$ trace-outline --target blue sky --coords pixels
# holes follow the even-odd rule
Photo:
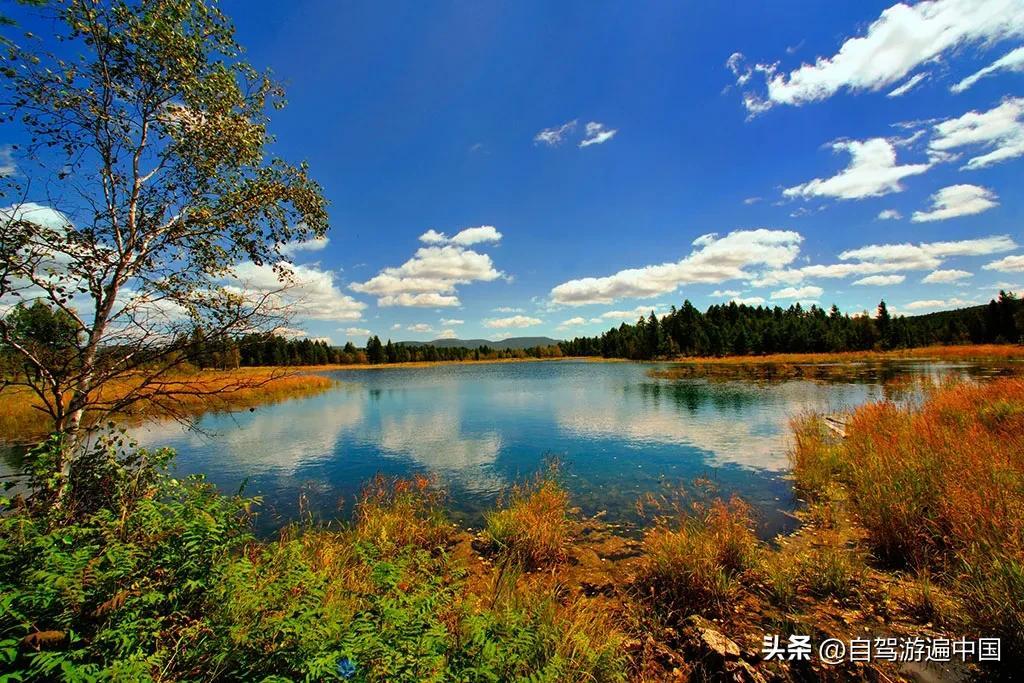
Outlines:
[[[689,299],[699,308],[731,299],[785,306],[797,301],[854,310],[872,309],[882,297],[899,313],[911,314],[987,301],[1003,286],[1023,288],[1024,48],[1024,0],[938,0],[906,6],[883,2],[835,3],[373,2],[233,2],[221,5],[233,18],[250,62],[273,71],[287,88],[289,107],[272,115],[278,153],[292,161],[307,160],[330,200],[330,241],[291,251],[313,305],[296,323],[312,336],[364,344],[368,331],[395,340],[544,334],[560,338],[589,334]]]

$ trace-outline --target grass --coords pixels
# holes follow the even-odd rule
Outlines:
[[[655,377],[669,379],[693,377],[740,377],[748,379],[783,379],[787,378],[836,379],[857,377],[876,372],[886,362],[905,360],[986,361],[1006,364],[1009,372],[1019,370],[1017,363],[1024,360],[1024,345],[986,345],[933,346],[885,351],[871,351],[828,353],[774,354],[759,356],[734,356],[678,359],[667,367],[653,370],[649,373]]]
[[[134,421],[177,415],[196,415],[203,412],[237,410],[311,394],[330,388],[336,383],[328,377],[281,368],[241,368],[234,370],[210,370],[176,371],[161,378],[159,382],[144,387],[142,377],[129,375],[108,383],[97,396],[101,401],[112,402],[132,392],[142,392],[141,400],[133,405],[130,412],[112,417]],[[0,440],[13,443],[37,442],[46,436],[49,430],[48,416],[36,407],[40,405],[32,393],[24,387],[7,387],[0,394]]]
[[[511,559],[528,567],[539,567],[563,561],[567,556],[572,539],[569,515],[569,495],[556,479],[557,470],[553,467],[530,483],[513,487],[508,503],[498,509],[487,514],[485,534],[502,557]]]
[[[1024,379],[1004,378],[985,383],[948,382],[928,390],[920,403],[875,402],[856,408],[848,421],[845,439],[837,442],[809,425],[811,417],[798,424],[793,460],[797,485],[819,497],[830,480],[840,485],[874,556],[885,565],[930,573],[965,603],[969,620],[980,632],[999,634],[1015,657],[1024,656]]]
[[[658,608],[670,614],[684,615],[695,613],[721,614],[737,591],[737,577],[753,565],[757,545],[748,504],[735,498],[727,502],[716,500],[709,505],[696,505],[692,512],[673,520],[662,519],[645,536],[643,543],[644,554],[638,566],[637,587],[642,595],[654,601]]]

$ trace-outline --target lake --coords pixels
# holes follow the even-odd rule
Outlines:
[[[646,494],[670,494],[700,478],[709,478],[721,495],[739,494],[754,506],[764,537],[792,526],[787,513],[796,505],[787,475],[788,420],[806,410],[837,411],[884,395],[883,383],[874,375],[842,383],[799,380],[765,383],[743,381],[659,380],[647,375],[653,364],[552,361],[338,371],[329,373],[341,383],[325,393],[237,413],[204,415],[193,432],[172,421],[136,428],[133,433],[143,446],[169,446],[177,450],[176,470],[179,474],[202,473],[225,491],[236,491],[244,482],[246,494],[264,497],[258,528],[267,532],[306,513],[324,521],[348,515],[362,485],[375,475],[436,474],[449,490],[451,508],[460,522],[474,527],[507,487],[539,472],[552,457],[558,460],[575,504],[587,515],[605,511],[608,520],[632,526],[640,522],[635,503]],[[953,364],[910,362],[899,364],[899,372],[975,374],[976,367]]]

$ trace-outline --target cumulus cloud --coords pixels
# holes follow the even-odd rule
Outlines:
[[[451,326],[460,325],[464,324],[464,320],[458,319],[442,319],[440,323],[444,326]]]
[[[438,338],[441,339],[453,339],[458,337],[455,331],[451,329],[444,329],[439,333]]]
[[[760,266],[774,269],[786,266],[796,258],[802,238],[796,231],[762,229],[736,230],[721,238],[716,234],[703,235],[693,242],[694,249],[689,255],[676,262],[623,270],[609,276],[574,279],[560,284],[551,290],[552,301],[557,304],[576,305],[607,303],[626,298],[643,298],[671,293],[683,284],[702,283],[712,284],[751,277],[746,268]]]
[[[730,300],[738,305],[759,306],[765,303],[765,298],[758,296],[752,296],[748,297],[735,297]]]
[[[451,244],[461,246],[469,246],[480,243],[500,241],[503,235],[493,226],[484,226],[467,228],[450,237],[445,234],[431,229],[419,236],[421,242],[434,245]]]
[[[905,280],[905,275],[875,275],[865,277],[855,281],[851,284],[865,286],[885,286],[899,284]]]
[[[768,271],[749,280],[750,286],[763,287],[784,284],[797,285],[807,278],[844,278],[852,276],[863,277],[909,270],[932,270],[938,268],[946,258],[958,256],[979,256],[1011,251],[1018,246],[1007,234],[965,240],[923,243],[879,244],[847,250],[839,254],[840,263],[807,265],[802,267]]]
[[[587,322],[585,318],[581,317],[573,317],[564,321],[558,325],[558,329],[564,329],[576,327],[583,325]]]
[[[800,287],[788,287],[771,293],[771,299],[776,300],[810,300],[815,299],[821,295],[824,291],[821,287],[810,285]]]
[[[839,152],[848,152],[851,156],[849,165],[833,177],[816,179],[785,189],[782,195],[791,198],[831,197],[841,199],[859,199],[884,195],[904,190],[900,180],[906,177],[921,174],[930,168],[930,163],[898,165],[896,161],[896,151],[892,142],[885,138],[874,138],[862,141],[838,141],[831,144],[832,150]]]
[[[732,298],[740,296],[741,292],[737,290],[714,290],[710,295],[711,297],[726,298]]]
[[[519,315],[509,317],[485,320],[483,324],[486,327],[493,329],[523,328],[541,324],[543,321],[537,318]]]
[[[945,270],[935,270],[922,279],[922,283],[937,284],[953,283],[964,279],[972,277],[972,273],[963,270],[953,269],[947,269]]]
[[[447,244],[422,247],[416,251],[413,257],[400,266],[386,268],[368,281],[349,285],[353,291],[375,295],[379,306],[437,307],[459,306],[460,302],[455,291],[457,286],[479,281],[492,281],[504,275],[495,268],[490,256],[465,248],[464,245],[491,238],[492,226],[483,226],[462,231],[450,239],[445,237]],[[429,240],[440,234],[429,230],[421,239],[428,235]],[[453,242],[464,235],[460,243]]]
[[[1024,255],[1012,255],[989,263],[983,266],[984,270],[993,270],[1003,272],[1024,272]]]
[[[593,321],[616,321],[635,322],[641,317],[647,317],[653,312],[657,316],[661,314],[662,305],[646,306],[640,305],[633,309],[625,310],[613,310],[604,312],[593,318]]]
[[[968,89],[980,80],[1000,71],[1024,71],[1024,45],[1013,50],[989,65],[979,70],[950,87],[952,93],[960,93]]]
[[[556,146],[562,143],[566,136],[572,133],[576,127],[578,121],[574,119],[560,126],[544,129],[537,133],[534,138],[534,144],[544,144],[550,146]]]
[[[997,106],[985,112],[971,111],[957,118],[942,121],[934,125],[932,138],[929,143],[929,151],[933,158],[939,160],[947,160],[957,157],[952,151],[964,147],[975,147],[989,152],[971,158],[960,168],[968,170],[974,170],[1024,155],[1024,98],[1010,98],[1005,99]]]
[[[892,209],[886,209],[881,211],[880,211],[876,218],[879,220],[898,220],[902,218],[902,214],[898,210]]]
[[[425,333],[432,332],[433,330],[432,326],[426,323],[417,323],[406,326],[406,330],[419,333]]]
[[[932,208],[926,211],[915,211],[912,216],[912,222],[927,222],[950,219],[956,217],[977,214],[998,206],[997,197],[993,191],[980,186],[968,184],[959,184],[942,188],[931,196]]]
[[[741,87],[747,86],[754,74],[763,74],[767,92],[744,91],[744,104],[753,116],[776,105],[798,105],[827,99],[843,89],[851,92],[876,91],[896,85],[922,65],[935,61],[962,47],[975,44],[990,45],[998,41],[1024,34],[1024,20],[1018,0],[927,0],[913,5],[898,3],[884,10],[862,35],[846,39],[834,55],[819,58],[812,64],[806,63],[788,73],[780,72],[776,64],[758,64],[746,68],[742,54],[733,55],[727,64]],[[922,80],[917,73],[892,92],[907,91]]]
[[[339,328],[339,331],[342,331],[349,338],[367,337],[372,333],[368,329],[356,327],[349,327],[347,328]]]
[[[314,252],[323,250],[329,244],[329,238],[323,237],[303,241],[287,243],[281,247],[281,252],[290,256],[300,252]]]
[[[954,297],[946,300],[936,299],[912,301],[903,307],[909,310],[938,310],[973,305],[977,303],[976,301],[965,300]]]
[[[366,304],[356,300],[342,292],[336,284],[334,273],[309,265],[290,265],[291,283],[283,285],[271,265],[259,265],[246,261],[234,267],[234,275],[226,280],[227,286],[251,293],[272,295],[280,304],[290,307],[294,312],[296,318],[302,320],[360,320]]]
[[[617,129],[609,129],[604,124],[597,122],[587,122],[585,130],[585,137],[579,144],[580,149],[597,144],[602,144],[613,138],[617,134]]]

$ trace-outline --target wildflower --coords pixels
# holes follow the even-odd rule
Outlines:
[[[343,679],[349,679],[353,677],[356,671],[355,662],[347,657],[343,657],[338,661],[337,668],[337,672]]]

